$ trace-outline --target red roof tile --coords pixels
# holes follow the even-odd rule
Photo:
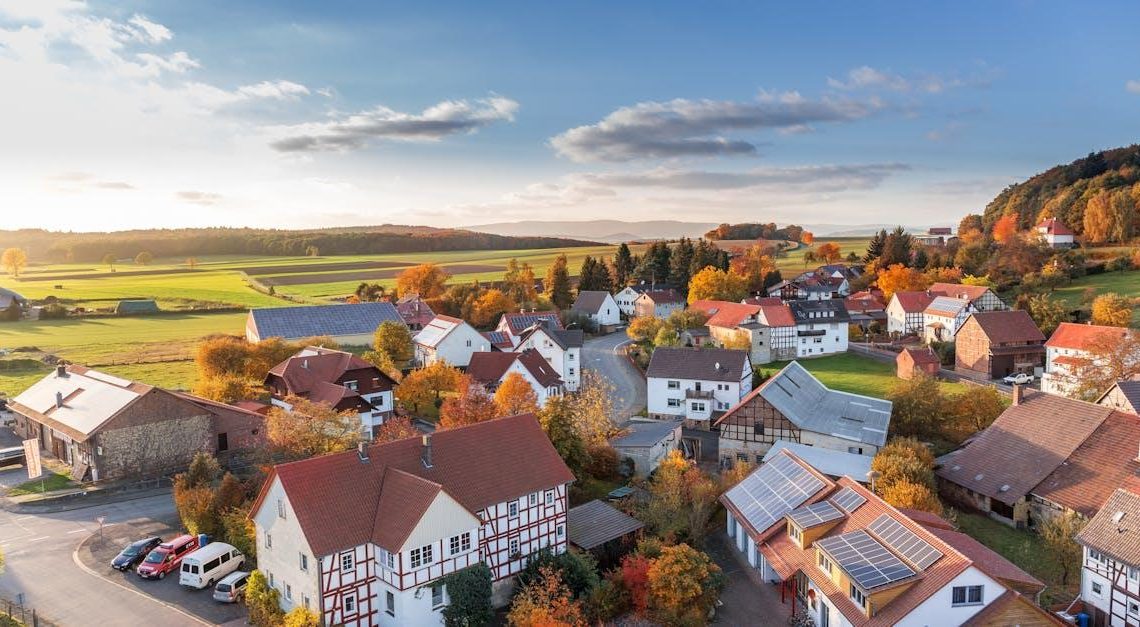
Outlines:
[[[1032,490],[1034,494],[1074,510],[1088,517],[1093,516],[1110,496],[1126,479],[1140,477],[1140,463],[1137,459],[1140,442],[1140,416],[1113,411],[1100,425],[1068,458]]]
[[[783,303],[782,299],[778,297],[750,297],[745,299],[744,299],[742,304],[751,305],[758,305],[762,306],[767,305],[782,305]]]
[[[1059,325],[1046,343],[1046,347],[1086,350],[1090,342],[1106,335],[1124,337],[1132,331],[1123,328],[1097,325],[1079,324],[1063,322]]]
[[[483,385],[496,385],[517,360],[543,387],[551,387],[563,384],[561,378],[544,358],[535,349],[529,349],[521,353],[507,352],[473,352],[467,372],[473,379]]]
[[[707,325],[730,328],[734,328],[744,323],[760,311],[760,307],[756,305],[749,305],[727,301],[709,300],[698,300],[690,303],[689,308],[704,312],[710,316]]]
[[[911,313],[919,313],[923,312],[936,296],[928,292],[916,291],[900,291],[894,293],[892,299],[897,300],[904,312]]]
[[[984,296],[991,291],[989,287],[981,286],[967,285],[955,283],[938,282],[931,285],[927,290],[932,294],[957,298],[962,298],[974,301]]]
[[[795,317],[790,307],[784,304],[778,305],[764,305],[760,306],[760,315],[766,324],[772,327],[787,327],[796,325]]]
[[[1032,343],[1044,342],[1044,336],[1025,310],[1001,310],[972,313],[970,317],[975,320],[991,343],[998,344],[1027,342]]]
[[[900,357],[905,353],[916,365],[931,364],[940,364],[940,358],[928,347],[924,348],[906,348],[900,353]]]
[[[270,378],[277,377],[281,379],[289,394],[307,396],[323,384],[333,384],[349,370],[368,369],[372,375],[392,385],[394,382],[375,366],[351,353],[320,347],[307,347],[295,355],[273,367],[269,372]],[[320,395],[331,397],[331,392],[325,389]]]
[[[1044,229],[1046,233],[1053,235],[1076,235],[1073,231],[1062,222],[1056,218],[1048,218],[1040,223],[1034,228],[1039,229]]]
[[[976,614],[963,623],[963,627],[986,626],[1000,625],[1005,626],[1010,625],[1008,613],[1012,613],[1017,617],[1016,624],[1020,627],[1040,627],[1054,625],[1069,625],[1049,612],[1043,609],[1027,598],[1014,590],[1008,590]],[[1026,613],[1032,614],[1034,618],[1032,622],[1026,621]],[[1019,605],[1022,609],[1018,610]]]

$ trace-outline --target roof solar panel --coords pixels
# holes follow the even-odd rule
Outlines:
[[[792,521],[802,529],[807,529],[842,518],[844,514],[832,504],[826,501],[821,501],[811,505],[805,506],[794,510],[788,514]]]
[[[883,514],[872,523],[868,528],[885,543],[919,569],[924,570],[942,557],[943,553],[919,537],[896,520],[887,514]]]
[[[781,454],[755,471],[726,493],[726,497],[755,529],[761,532],[769,528],[788,513],[801,505],[824,486],[823,482],[787,455]]]
[[[905,579],[916,574],[913,570],[871,536],[861,530],[816,541],[815,545],[823,550],[861,587],[867,590]]]
[[[860,506],[866,502],[866,498],[861,495],[849,487],[845,487],[832,497],[831,501],[845,512],[849,514],[857,510]]]

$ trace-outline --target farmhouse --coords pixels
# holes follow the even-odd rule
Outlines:
[[[634,467],[634,475],[642,477],[647,476],[653,472],[670,451],[678,449],[681,443],[683,421],[677,420],[654,421],[635,420],[627,425],[622,434],[609,441],[617,452],[620,458],[632,460]]]
[[[288,410],[292,408],[286,399],[293,395],[313,402],[324,403],[339,411],[351,410],[360,416],[362,430],[371,438],[383,423],[393,415],[395,408],[393,394],[395,382],[374,365],[349,352],[317,347],[308,347],[270,369],[264,382],[272,395],[271,404]]]
[[[251,510],[258,548],[258,568],[282,593],[282,610],[305,605],[318,612],[324,624],[362,626],[443,625],[442,611],[451,597],[441,578],[480,561],[492,569],[494,604],[504,605],[527,556],[545,548],[559,554],[567,550],[567,489],[574,479],[532,414],[496,419],[426,435],[274,466]]]
[[[1057,218],[1048,218],[1035,226],[1034,230],[1042,240],[1052,248],[1072,248],[1075,244],[1075,233],[1066,225]]]
[[[275,337],[291,342],[317,337],[328,337],[342,346],[370,346],[373,342],[376,329],[382,322],[389,321],[404,322],[394,305],[389,302],[366,302],[368,303],[262,308],[250,310],[246,325],[246,337],[249,342],[258,342],[264,339]]]
[[[633,286],[627,286],[614,294],[614,298],[619,307],[621,313],[629,317],[635,316],[635,302],[638,296],[643,292],[653,288],[644,284],[640,284]]]
[[[793,361],[746,396],[713,424],[720,429],[719,448],[722,463],[761,461],[765,452],[777,441],[793,442],[849,453],[872,456],[885,444],[891,415],[892,403],[888,401],[829,389],[798,363]]]
[[[909,380],[920,373],[933,377],[937,375],[941,366],[939,358],[930,347],[921,348],[905,348],[896,356],[897,378]]]
[[[932,293],[923,291],[900,291],[893,294],[886,308],[887,324],[887,331],[893,335],[922,334],[924,326],[924,312],[935,297]]]
[[[587,316],[592,322],[600,327],[618,325],[621,321],[621,313],[616,302],[611,294],[606,291],[596,291],[589,290],[580,292],[571,308],[573,312]]]
[[[781,303],[752,304],[710,300],[698,300],[690,304],[690,309],[704,312],[709,318],[706,324],[712,341],[722,346],[736,346],[746,343],[749,347],[750,360],[755,364],[769,363],[775,360],[793,359],[797,354],[797,322],[789,306]]]
[[[71,466],[71,477],[76,480],[110,480],[151,477],[185,469],[197,452],[218,450],[213,411],[183,396],[149,385],[120,378],[78,365],[58,365],[55,370],[10,401],[7,406],[17,415],[15,430],[24,439],[36,439],[43,450]]]
[[[671,289],[663,290],[648,290],[639,295],[634,301],[634,315],[638,317],[648,316],[662,319],[667,318],[675,311],[685,310],[685,299],[677,290]]]
[[[564,389],[563,381],[554,370],[536,350],[530,349],[520,352],[477,352],[472,354],[467,373],[473,380],[483,386],[492,395],[512,371],[522,376],[532,388],[536,396],[539,407],[543,406],[550,397],[563,395]]]
[[[1045,344],[1046,354],[1045,371],[1041,379],[1041,391],[1068,396],[1076,393],[1079,383],[1080,369],[1090,366],[1101,366],[1096,361],[1096,357],[1092,351],[1097,348],[1110,349],[1120,343],[1121,339],[1136,331],[1115,327],[1086,324],[1061,323]]]
[[[958,329],[968,316],[976,310],[968,299],[943,296],[938,296],[923,310],[924,334],[923,339],[927,342],[952,342]]]
[[[1047,612],[1008,603],[1009,595],[1017,595],[994,574],[1008,571],[1008,562],[991,551],[981,559],[972,558],[933,531],[908,517],[847,476],[833,481],[790,452],[783,451],[719,497],[727,511],[727,531],[732,543],[764,580],[778,584],[817,625],[901,626],[962,625],[986,611],[999,625],[1024,612],[1035,612],[1031,624],[1051,624]],[[754,622],[760,625],[771,617],[757,615]]]
[[[1097,404],[1119,410],[1127,413],[1140,414],[1140,374],[1129,380],[1117,382],[1097,400]]]
[[[751,390],[752,368],[747,351],[712,348],[662,348],[654,351],[647,370],[648,406],[649,416],[656,419],[685,418],[690,426],[707,429],[714,414],[727,410]]]
[[[968,300],[973,308],[978,311],[996,311],[1009,309],[1005,302],[1001,300],[993,290],[984,286],[979,286],[939,282],[931,285],[927,290],[933,295]]]
[[[1045,354],[1044,336],[1025,310],[1007,310],[972,313],[961,326],[955,338],[955,369],[958,373],[974,378],[987,380],[1006,376],[1015,373],[1025,373],[1034,374],[1043,367]]]
[[[1082,547],[1081,594],[1085,612],[1091,614],[1094,625],[1122,625],[1135,624],[1140,616],[1140,515],[1140,494],[1136,482],[1115,490],[1104,506],[1075,537]]]
[[[462,319],[444,315],[438,315],[413,337],[416,364],[422,367],[430,365],[438,361],[444,361],[450,365],[462,368],[467,367],[474,352],[491,350],[490,341]]]
[[[1115,488],[1139,472],[1140,417],[1095,404],[1030,390],[1015,385],[1012,405],[989,427],[963,447],[940,458],[936,472],[942,493],[949,499],[988,513],[996,519],[1016,526],[1033,526],[1062,512],[1073,511],[1089,518],[1096,513]]]
[[[516,352],[523,352],[531,349],[536,350],[559,375],[567,391],[577,391],[581,382],[581,351],[584,340],[584,332],[580,329],[564,329],[552,327],[547,320],[532,326],[519,337],[519,344],[512,349]],[[512,350],[508,343],[505,350]]]
[[[843,303],[852,324],[858,324],[864,332],[869,331],[872,324],[878,324],[880,329],[885,329],[887,321],[886,307],[878,297],[867,291],[863,291],[851,295],[844,299]]]
[[[564,328],[559,312],[555,311],[531,312],[521,311],[517,313],[504,313],[500,319],[495,331],[505,333],[513,345],[517,345],[521,340],[521,336],[529,329],[536,324],[542,324],[553,329],[560,329]]]

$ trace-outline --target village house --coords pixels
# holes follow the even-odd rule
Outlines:
[[[522,352],[533,349],[537,351],[550,365],[561,378],[566,391],[577,391],[581,383],[582,370],[581,351],[584,341],[584,332],[580,329],[565,329],[554,327],[547,320],[533,325],[521,334],[518,345],[513,348],[514,352]],[[509,344],[503,350],[512,350]]]
[[[1120,339],[1135,331],[1122,328],[1087,324],[1061,323],[1045,343],[1046,354],[1045,371],[1041,378],[1041,391],[1067,396],[1075,394],[1079,385],[1080,372],[1082,368],[1101,365],[1095,363],[1096,357],[1090,350],[1099,344],[1101,348],[1111,348],[1118,344]]]
[[[1109,407],[1127,413],[1140,414],[1140,375],[1135,375],[1132,379],[1124,381],[1118,381],[1097,400],[1098,405]]]
[[[968,300],[975,311],[993,311],[1008,310],[1009,306],[989,287],[953,283],[936,282],[927,289],[932,295]]]
[[[1080,599],[1085,612],[1089,614],[1093,625],[1117,626],[1140,625],[1140,493],[1140,484],[1131,480],[1127,486],[1116,489],[1101,509],[1075,537],[1082,548]],[[1069,614],[1076,614],[1075,610],[1071,608]]]
[[[1075,246],[1075,233],[1066,225],[1057,218],[1048,218],[1035,226],[1034,230],[1041,239],[1048,245],[1053,248],[1071,248]]]
[[[796,357],[801,358],[846,352],[848,347],[850,320],[842,301],[837,300],[809,301],[792,301],[787,305],[793,315],[796,325],[796,336],[798,340],[796,347]]]
[[[397,310],[403,320],[410,330],[414,332],[423,329],[435,316],[435,314],[427,302],[418,295],[413,293],[398,299],[395,304]]]
[[[639,317],[649,316],[661,319],[667,318],[675,311],[681,311],[685,309],[685,300],[678,290],[671,289],[647,290],[641,293],[634,301],[634,316]]]
[[[961,326],[955,337],[955,369],[957,373],[977,379],[987,380],[1000,378],[1016,373],[1025,373],[1037,376],[1043,370],[1045,354],[1045,338],[1027,312],[1023,310],[1007,310],[1003,311],[988,311],[971,314]]]
[[[936,295],[923,291],[900,291],[893,294],[886,308],[887,324],[887,331],[893,336],[899,336],[913,334],[922,334],[925,325],[924,320],[924,311],[934,299]]]
[[[394,414],[395,406],[393,392],[396,382],[374,365],[349,352],[318,347],[308,347],[273,367],[268,373],[264,382],[272,395],[271,404],[289,410],[291,406],[286,399],[292,395],[316,403],[324,403],[338,411],[352,411],[360,416],[362,431],[371,439],[383,423]]]
[[[541,324],[552,329],[560,329],[564,328],[559,312],[555,311],[531,312],[521,311],[516,313],[510,312],[504,313],[495,329],[496,332],[505,333],[510,340],[512,346],[517,346],[521,340],[522,335],[536,324]]]
[[[785,302],[796,300],[825,300],[845,297],[849,292],[848,281],[844,278],[816,275],[812,273],[805,273],[794,279],[782,281],[767,288],[766,293],[769,297],[778,297]]]
[[[645,291],[652,289],[649,285],[642,284],[631,286],[626,286],[622,289],[614,294],[614,299],[623,315],[632,318],[635,314],[635,303],[638,296]]]
[[[873,456],[851,453],[783,440],[776,440],[764,455],[762,463],[768,463],[777,457],[785,449],[834,481],[845,476],[865,485],[869,483]]]
[[[524,567],[528,556],[544,548],[559,554],[567,550],[567,489],[574,478],[532,414],[523,414],[382,444],[364,445],[359,449],[274,466],[251,509],[258,549],[258,568],[279,593],[282,610],[304,606],[318,613],[323,624],[352,626],[443,625],[441,610],[449,604],[449,592],[442,580],[448,575],[480,561],[492,569],[494,605],[503,607],[509,599],[515,577]]]
[[[926,234],[918,234],[912,235],[913,240],[919,244],[930,246],[944,246],[952,235],[952,227],[930,227]]]
[[[870,332],[872,325],[878,325],[878,329],[885,330],[887,325],[886,307],[879,297],[868,291],[862,291],[853,294],[842,300],[847,311],[851,323],[859,325],[864,333]]]
[[[896,357],[897,378],[908,380],[921,373],[931,377],[937,376],[941,367],[940,359],[931,348],[926,347],[920,348],[904,348]]]
[[[976,311],[969,299],[944,296],[938,296],[932,300],[923,312],[923,318],[924,342],[952,342],[958,329],[970,314]]]
[[[510,373],[517,373],[530,385],[535,394],[539,407],[543,407],[549,398],[563,395],[564,385],[558,374],[536,349],[528,349],[520,352],[477,352],[472,354],[467,373],[475,382],[483,386],[489,394],[493,394]]]
[[[654,351],[647,370],[648,415],[655,419],[667,419],[684,418],[689,426],[707,430],[712,419],[733,406],[751,390],[753,372],[747,351],[713,348],[662,348]]]
[[[587,316],[598,328],[614,326],[621,323],[621,313],[615,300],[609,292],[597,290],[588,290],[579,292],[576,299],[571,308],[571,312]]]
[[[249,342],[255,343],[275,336],[290,343],[317,337],[327,337],[341,346],[372,346],[377,326],[386,321],[404,322],[396,307],[389,301],[363,303],[280,307],[251,309],[247,317],[246,337]]]
[[[729,301],[699,300],[690,304],[690,309],[700,311],[709,316],[706,326],[711,340],[719,346],[749,346],[750,359],[754,365],[795,358],[797,351],[797,329],[796,320],[789,306],[781,303],[767,304],[734,303]]]
[[[940,492],[950,500],[986,513],[996,520],[1020,527],[1033,526],[1066,511],[1092,518],[1117,487],[1128,478],[1140,474],[1140,416],[1115,410],[1109,407],[1026,389],[1015,385],[1012,405],[990,426],[959,449],[939,458],[936,471]]]
[[[148,478],[184,470],[197,452],[226,452],[240,446],[254,446],[263,443],[264,416],[230,406],[223,406],[188,395],[121,378],[82,366],[62,364],[7,403],[16,416],[14,430],[24,440],[38,440],[41,449],[71,467],[71,478],[78,481],[100,481]]]
[[[490,341],[462,319],[444,315],[438,315],[413,337],[416,364],[421,367],[430,365],[438,361],[444,361],[453,366],[464,368],[468,366],[473,353],[491,350]]]
[[[992,551],[973,558],[932,529],[917,523],[848,476],[832,480],[790,452],[784,450],[719,497],[727,512],[727,532],[732,544],[765,581],[778,584],[791,600],[795,614],[804,613],[818,626],[891,626],[968,625],[984,613],[999,625],[1031,612],[1033,619],[1023,624],[1058,624],[1045,612],[1030,604],[1008,603],[1017,594],[997,574],[1008,575],[1013,566]],[[766,618],[757,615],[755,622],[762,625]]]
[[[621,434],[611,439],[610,443],[618,453],[619,459],[632,461],[634,476],[645,477],[653,472],[670,451],[678,449],[681,445],[683,420],[634,420],[626,425]]]
[[[750,393],[713,423],[719,430],[719,450],[722,465],[730,465],[738,461],[748,463],[762,461],[764,453],[777,441],[792,442],[854,454],[872,456],[885,444],[891,416],[892,405],[890,401],[830,389],[817,379],[797,362],[793,361]]]

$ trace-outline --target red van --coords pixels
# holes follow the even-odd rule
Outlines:
[[[182,558],[194,551],[199,547],[198,537],[193,535],[182,535],[168,542],[164,542],[150,552],[136,570],[137,574],[144,578],[151,579],[155,578],[162,579],[170,572],[177,573]]]

